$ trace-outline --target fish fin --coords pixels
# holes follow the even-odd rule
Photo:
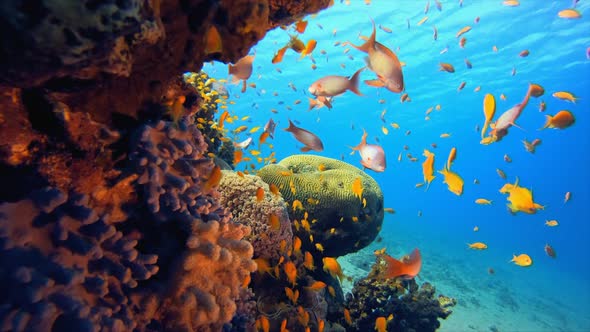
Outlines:
[[[542,130],[548,128],[550,128],[552,118],[554,118],[550,115],[545,115],[546,117],[546,122],[543,127],[538,129],[538,130]]]
[[[360,74],[366,67],[363,67],[356,71],[353,75],[349,80],[349,90],[350,90],[354,93],[360,96],[364,96],[363,95],[358,89],[358,82]]]
[[[327,107],[330,109],[332,109],[333,106],[332,105],[330,100],[326,99],[324,102],[324,103],[326,106]]]
[[[246,90],[247,86],[246,80],[242,80],[243,84],[242,82],[242,87],[241,91],[243,94]]]
[[[366,80],[364,81],[367,85],[375,87],[383,87],[385,86],[384,82],[381,81],[377,79],[373,80]]]
[[[495,123],[490,123],[489,127],[492,129],[495,129],[496,125]]]
[[[299,151],[303,152],[307,152],[312,150],[310,147],[306,146],[303,147],[299,149],[301,150]]]
[[[510,125],[519,129],[526,132],[526,130],[521,127],[517,125],[513,122],[511,122]]]
[[[369,53],[370,50],[375,48],[376,31],[375,24],[374,20],[371,17],[371,19],[373,26],[373,30],[371,35],[367,41],[363,44],[359,46],[357,46],[349,42],[348,41],[348,45],[349,45],[356,49],[364,52]]]

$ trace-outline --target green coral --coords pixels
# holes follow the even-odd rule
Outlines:
[[[377,182],[363,171],[350,164],[334,159],[312,155],[294,155],[284,159],[277,164],[268,165],[259,170],[257,174],[266,182],[277,186],[289,206],[289,213],[292,221],[299,223],[304,217],[304,213],[308,212],[308,219],[313,237],[312,243],[305,228],[295,226],[295,232],[303,241],[303,248],[307,250],[318,250],[317,243],[321,244],[324,250],[323,255],[334,257],[357,251],[371,243],[377,235],[381,227],[383,219],[383,194]],[[353,191],[353,183],[356,179],[360,179],[363,189],[361,199]],[[293,203],[296,199],[302,203],[303,209],[293,209]]]

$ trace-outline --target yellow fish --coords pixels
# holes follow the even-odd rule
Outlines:
[[[574,103],[575,103],[578,98],[573,95],[572,93],[564,91],[560,91],[553,93],[553,95],[552,96],[559,99],[568,101]]]
[[[454,146],[450,151],[447,161],[447,166],[450,170],[452,164],[456,157],[456,149]]]
[[[355,179],[352,185],[352,190],[356,197],[358,197],[360,201],[362,198],[363,187],[362,182],[360,177],[359,177]]]
[[[344,277],[345,277],[343,273],[340,265],[336,259],[337,258],[329,257],[324,257],[323,259],[322,257],[323,266],[323,270],[328,273],[329,273],[334,277],[338,277],[341,282]]]
[[[518,177],[515,184],[506,184],[500,189],[500,193],[509,194],[507,200],[510,202],[507,205],[511,213],[522,212],[529,214],[533,214],[540,209],[544,209],[543,206],[533,201],[532,191],[529,190],[529,189],[518,186]]]
[[[514,262],[515,264],[523,267],[527,267],[532,265],[532,260],[530,256],[526,254],[522,254],[518,255],[519,256],[513,254],[513,257],[510,262]]]
[[[474,242],[476,243],[469,244],[469,243],[467,244],[470,249],[483,250],[488,248],[488,247],[485,243],[479,242]]]
[[[580,12],[578,10],[574,9],[566,9],[558,12],[558,17],[562,18],[571,19],[577,19],[581,17],[582,16]]]
[[[486,94],[484,98],[483,105],[484,115],[485,121],[481,131],[481,138],[484,139],[484,137],[485,133],[495,114],[496,105],[494,96],[491,94]]]
[[[433,167],[434,163],[434,157],[435,157],[434,153],[433,153],[428,150],[424,149],[424,153],[423,154],[426,158],[426,160],[422,163],[423,173],[424,180],[427,184],[426,190],[428,190],[430,184],[433,180],[436,177],[433,175],[434,171]]]
[[[492,203],[492,201],[487,199],[481,198],[477,199],[475,201],[476,204],[485,205],[491,205]]]

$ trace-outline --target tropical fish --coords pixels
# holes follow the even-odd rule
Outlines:
[[[470,26],[466,26],[464,27],[457,32],[456,37],[457,38],[470,31],[471,29],[471,27]]]
[[[304,20],[300,20],[296,22],[295,27],[295,29],[298,33],[303,34],[308,24],[308,21]]]
[[[545,225],[550,226],[548,227],[553,227],[558,226],[558,221],[556,220],[546,220]]]
[[[581,17],[582,16],[580,12],[578,10],[574,9],[566,9],[558,12],[558,17],[562,18],[571,19],[577,19]]]
[[[249,147],[252,142],[252,137],[249,137],[243,141],[238,143],[234,142],[233,141],[233,145],[235,148],[246,149]]]
[[[311,55],[317,44],[317,41],[313,39],[312,39],[308,41],[304,49],[302,50],[301,54],[301,58],[305,57],[307,55]]]
[[[444,178],[443,183],[447,184],[448,190],[455,194],[459,196],[462,194],[464,181],[457,173],[450,171],[449,165],[445,165],[442,171],[437,171],[441,174],[443,174]]]
[[[518,0],[505,0],[504,2],[503,0],[503,5],[506,6],[512,7],[519,6],[519,4],[520,4]]]
[[[439,63],[439,71],[445,71],[450,73],[454,73],[455,71],[454,66],[448,63]]]
[[[568,202],[571,198],[571,192],[568,191],[568,193],[567,191],[564,197],[564,204]]]
[[[565,110],[562,110],[553,116],[549,115],[545,115],[546,117],[546,122],[544,126],[540,130],[548,128],[559,129],[564,129],[570,126],[575,123],[575,118],[573,114],[569,111]]]
[[[354,151],[358,150],[361,157],[361,165],[374,171],[378,172],[382,172],[385,170],[386,166],[385,154],[383,149],[380,145],[368,144],[366,143],[367,133],[363,128],[363,135],[360,144],[352,148]]]
[[[505,162],[510,163],[512,162],[512,160],[510,156],[506,154],[505,154],[503,158]]]
[[[504,171],[498,168],[499,169],[496,169],[497,174],[501,177],[499,178],[501,178],[505,180],[507,177]]]
[[[205,44],[204,53],[207,55],[214,53],[219,53],[223,51],[222,39],[218,30],[213,24],[207,31],[205,35]]]
[[[294,263],[290,261],[289,261],[284,264],[284,271],[286,275],[288,280],[292,285],[293,287],[296,285],[297,273],[297,269]]]
[[[363,95],[358,89],[358,79],[361,71],[365,69],[363,67],[353,74],[350,79],[344,76],[332,75],[326,76],[312,83],[308,89],[310,93],[316,96],[324,96],[331,97],[339,95],[349,90],[353,92],[358,95],[362,96]]]
[[[324,282],[320,281],[315,281],[309,286],[303,288],[313,291],[318,291],[325,288],[327,286]]]
[[[386,269],[382,276],[384,278],[395,278],[399,277],[403,279],[413,279],[420,271],[422,263],[420,251],[416,247],[410,255],[399,260],[385,254],[382,256],[386,263]]]
[[[221,168],[220,167],[216,165],[211,171],[207,180],[204,184],[202,189],[205,193],[210,191],[213,188],[218,186],[222,176]]]
[[[544,89],[541,85],[532,83],[530,84],[531,96],[535,97],[539,97],[543,95],[544,95],[545,90]]]
[[[424,180],[427,184],[426,190],[428,190],[430,183],[434,180],[435,176],[433,175],[434,171],[434,159],[435,155],[431,152],[425,149],[424,148],[423,156],[425,156],[426,160],[422,163],[423,175]]]
[[[265,193],[263,188],[262,187],[258,187],[256,193],[256,200],[257,202],[261,202],[263,200],[264,196]]]
[[[450,169],[456,157],[456,149],[454,146],[450,151],[447,161],[447,165],[448,169]]]
[[[305,145],[305,146],[300,149],[303,153],[311,150],[318,151],[318,152],[323,151],[323,144],[318,136],[309,131],[299,127],[295,126],[289,118],[289,127],[283,130],[290,132],[297,140]]]
[[[323,257],[322,260],[323,266],[323,270],[328,273],[333,277],[337,277],[340,281],[341,282],[344,280],[341,280],[345,277],[343,273],[340,265],[336,259],[337,258],[329,257]]]
[[[552,258],[556,258],[556,253],[553,247],[548,244],[545,244],[544,249],[544,250],[548,256]]]
[[[273,57],[271,62],[274,64],[279,63],[283,60],[284,55],[286,51],[289,47],[287,46],[285,46],[283,47],[277,51],[277,52]]]
[[[485,121],[481,131],[481,138],[483,139],[486,131],[493,118],[495,114],[496,106],[495,99],[493,95],[488,93],[484,96],[483,105],[484,117]]]
[[[485,243],[479,242],[474,242],[476,243],[467,244],[470,249],[483,250],[488,248],[488,247]]]
[[[464,60],[465,64],[468,69],[472,69],[472,64],[467,58],[465,59]]]
[[[525,96],[525,97],[521,103],[516,105],[510,109],[504,112],[496,121],[492,126],[492,130],[489,136],[492,137],[492,141],[496,142],[501,140],[502,138],[508,134],[508,129],[512,126],[516,126],[515,122],[522,112],[528,103],[531,93],[531,88],[529,87]]]
[[[499,191],[504,194],[509,194],[507,200],[510,202],[507,205],[511,213],[522,212],[529,214],[533,214],[540,209],[545,209],[542,205],[534,202],[532,193],[529,189],[518,186],[518,177],[514,184],[507,183]]]
[[[381,317],[377,317],[375,321],[375,325],[374,330],[376,330],[378,332],[387,332],[387,321],[385,317],[379,316]]]
[[[571,93],[569,92],[563,91],[559,91],[552,94],[552,96],[556,98],[574,103],[575,103],[578,98]]]
[[[274,138],[274,132],[276,127],[276,123],[274,122],[272,118],[270,118],[264,126],[263,129],[263,133],[267,133],[273,140]]]
[[[359,177],[357,177],[353,182],[352,186],[352,190],[355,196],[359,198],[359,200],[362,200],[363,187],[361,178]]]
[[[481,198],[477,199],[475,201],[476,204],[485,205],[491,205],[492,203],[492,201],[487,199]]]
[[[309,98],[309,106],[308,111],[310,111],[315,108],[321,109],[324,105],[330,109],[332,108],[331,100],[332,102],[333,97],[319,96],[318,95],[315,99],[311,98]]]
[[[237,61],[235,65],[228,64],[228,68],[229,75],[232,75],[232,83],[237,84],[241,79],[243,83],[241,91],[242,93],[245,92],[247,83],[246,82],[250,77],[252,73],[252,64],[255,58],[255,55],[248,55]]]
[[[384,87],[395,93],[403,92],[404,88],[403,74],[401,68],[401,64],[395,53],[382,44],[376,41],[376,34],[375,23],[371,18],[373,26],[373,30],[371,35],[367,41],[361,46],[357,46],[349,43],[351,46],[361,51],[368,53],[367,62],[367,67],[377,75],[377,80],[366,80],[365,83],[371,86]]]
[[[515,255],[513,253],[513,257],[510,262],[514,262],[515,264],[520,266],[525,267],[531,266],[533,262],[529,255],[525,254]]]

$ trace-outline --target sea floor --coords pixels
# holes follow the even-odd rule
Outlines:
[[[402,239],[407,248],[401,248],[401,243],[392,243],[386,239],[376,242],[356,253],[339,258],[344,273],[356,280],[366,276],[375,260],[373,251],[386,247],[391,256],[400,257],[413,249],[412,244],[422,249],[423,267],[417,281],[421,283],[428,281],[436,287],[438,293],[455,298],[458,302],[448,319],[441,321],[442,325],[439,331],[447,332],[474,331],[521,331],[526,332],[553,331],[562,331],[575,332],[590,331],[590,280],[579,280],[561,275],[552,276],[545,274],[542,281],[535,276],[535,271],[520,272],[513,269],[517,268],[506,261],[506,266],[496,267],[494,274],[489,274],[485,263],[473,264],[470,259],[464,259],[470,252],[454,252],[448,249],[452,247],[444,238],[439,237],[430,242],[426,237],[401,233],[397,229],[395,238]],[[345,293],[351,292],[352,282],[346,282],[342,285]]]

